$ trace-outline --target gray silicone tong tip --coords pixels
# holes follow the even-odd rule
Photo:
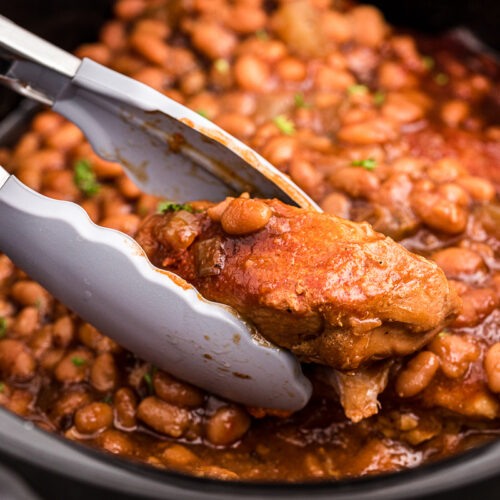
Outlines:
[[[31,190],[3,170],[0,179],[0,248],[19,266],[82,317],[135,353],[176,376],[221,396],[253,406],[297,410],[305,405],[311,393],[311,384],[302,374],[298,361],[289,353],[265,341],[230,308],[204,300],[194,288],[177,276],[154,267],[134,240],[121,233],[94,225],[76,204],[48,199]],[[98,154],[106,159],[120,162],[127,173],[143,191],[179,201],[205,199],[216,201],[243,191],[316,210],[316,204],[286,177],[253,151],[199,115],[150,88],[87,59],[81,61],[14,25],[0,17],[0,44],[2,48],[0,78],[17,91],[45,103],[80,127]]]

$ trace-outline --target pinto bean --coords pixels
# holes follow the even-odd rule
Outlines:
[[[453,158],[443,158],[434,164],[427,170],[427,174],[434,183],[439,184],[448,182],[452,182],[456,180],[466,172],[462,164],[457,160]]]
[[[351,23],[353,39],[359,44],[372,47],[376,47],[381,44],[388,31],[388,26],[387,26],[380,10],[374,7],[366,5],[362,5],[354,8],[349,12],[349,16]]]
[[[53,327],[53,337],[55,345],[61,347],[67,347],[73,340],[75,331],[73,321],[70,315],[65,315],[55,321]]]
[[[460,125],[468,116],[470,112],[470,108],[468,102],[461,100],[455,99],[453,100],[447,101],[442,105],[440,115],[443,122],[450,127],[456,127]]]
[[[268,222],[272,215],[272,211],[263,201],[258,200],[238,198],[232,201],[223,214],[221,218],[221,224],[224,231],[229,234],[236,235],[248,234],[262,229]]]
[[[298,158],[291,162],[289,173],[293,181],[308,194],[317,199],[323,190],[323,176],[309,161]]]
[[[0,372],[6,376],[21,380],[30,380],[34,375],[36,367],[36,363],[32,355],[25,346],[24,344],[17,340],[11,339],[0,340]]]
[[[307,68],[305,64],[297,58],[287,57],[278,62],[276,70],[281,79],[288,81],[301,81],[305,79],[307,75]]]
[[[133,443],[127,433],[112,429],[107,429],[100,433],[97,441],[98,445],[107,451],[119,455],[126,455],[130,456],[134,454],[135,448]]]
[[[169,465],[176,467],[181,467],[190,465],[195,463],[199,460],[197,456],[185,446],[178,444],[172,444],[162,452],[161,459]]]
[[[22,309],[16,318],[12,326],[12,331],[16,333],[16,336],[23,338],[29,337],[35,331],[39,324],[39,310],[33,306],[29,306]]]
[[[470,199],[468,193],[461,187],[456,183],[448,183],[440,185],[437,189],[437,193],[444,198],[449,201],[463,207],[467,207],[469,203]]]
[[[168,84],[171,83],[171,78],[163,68],[152,66],[147,66],[140,69],[132,74],[132,78],[144,84],[149,86],[158,91],[163,91]]]
[[[169,26],[164,22],[158,19],[148,18],[144,18],[137,21],[134,25],[134,32],[144,32],[157,37],[161,39],[165,39],[171,34],[171,30]]]
[[[232,32],[215,22],[208,21],[197,23],[192,35],[192,43],[196,48],[212,59],[225,58],[229,58],[233,53],[237,44],[237,38]]]
[[[468,193],[473,199],[481,202],[485,202],[492,201],[495,197],[495,189],[493,185],[489,180],[478,177],[472,176],[462,176],[457,179],[457,183],[464,189],[468,192]]]
[[[141,221],[140,217],[134,214],[121,214],[107,217],[100,222],[102,226],[120,231],[131,236],[133,236],[137,231],[139,227]]]
[[[331,193],[322,200],[320,204],[321,208],[326,212],[337,216],[343,218],[348,219],[350,214],[351,204],[349,198],[344,195],[340,193]]]
[[[319,90],[337,90],[342,91],[347,89],[356,83],[354,76],[346,70],[341,71],[327,66],[320,66],[315,76],[314,83],[315,88]]]
[[[148,61],[159,66],[163,66],[166,62],[170,54],[169,46],[162,40],[153,34],[140,31],[132,34],[129,41],[134,50]]]
[[[251,423],[250,415],[241,408],[234,406],[226,406],[218,409],[208,420],[205,427],[206,437],[212,444],[226,446],[235,442],[242,438],[249,428]]]
[[[234,72],[237,83],[242,89],[257,92],[264,92],[269,89],[270,79],[270,68],[266,62],[253,55],[246,55],[238,58],[234,67]]]
[[[143,12],[146,7],[146,2],[143,0],[119,0],[114,6],[114,12],[116,16],[122,19],[127,20],[134,18],[138,16]]]
[[[338,133],[338,138],[342,141],[358,144],[374,144],[383,143],[396,138],[397,134],[397,130],[395,125],[391,120],[380,118],[369,120],[363,123],[356,123],[342,126]]]
[[[416,215],[428,226],[439,231],[450,234],[457,234],[463,232],[466,227],[468,219],[468,213],[463,207],[440,196],[439,194],[430,192],[414,192],[410,199],[412,208]]]
[[[362,167],[345,167],[333,173],[329,178],[331,185],[335,188],[341,190],[354,197],[368,198],[379,188],[380,182],[374,173],[366,170]]]
[[[239,33],[255,33],[264,27],[267,19],[266,14],[258,5],[253,5],[242,3],[237,3],[234,7],[230,8],[228,12],[226,23],[230,28]]]
[[[30,339],[28,344],[35,359],[40,360],[44,355],[52,346],[52,335],[53,329],[51,324],[42,327],[35,332]]]
[[[485,266],[482,258],[478,253],[466,248],[451,247],[437,252],[432,255],[432,258],[443,270],[448,278],[456,278],[463,274],[473,274],[481,271],[485,271]]]
[[[253,121],[249,118],[243,115],[235,113],[226,113],[217,117],[215,123],[232,135],[233,135],[239,138],[245,138],[249,137],[253,135],[255,131],[255,125]]]
[[[113,412],[110,406],[107,403],[93,402],[77,410],[75,414],[75,426],[79,433],[86,434],[93,434],[111,427],[113,422]]]
[[[57,149],[45,148],[34,152],[24,157],[20,162],[21,167],[28,170],[33,169],[44,171],[53,170],[60,170],[64,168],[65,162],[64,153]]]
[[[99,353],[108,352],[117,353],[120,349],[116,342],[100,333],[97,329],[88,323],[82,323],[78,330],[78,336],[81,342],[88,347],[98,352]]]
[[[500,343],[494,343],[488,350],[485,357],[484,362],[484,366],[487,378],[488,386],[492,392],[500,393]]]
[[[63,117],[52,111],[45,111],[35,115],[37,116],[33,119],[32,126],[33,130],[43,137],[56,131],[64,121]]]
[[[284,165],[292,160],[297,147],[297,143],[296,138],[282,135],[276,136],[269,139],[262,151],[262,155],[271,163],[278,168],[283,169]]]
[[[436,355],[429,351],[422,351],[415,356],[407,365],[405,369],[400,373],[396,381],[396,392],[400,398],[412,397],[424,390],[429,384],[440,366],[440,360]]]
[[[441,368],[444,374],[450,378],[457,378],[463,376],[469,367],[470,363],[476,361],[480,354],[479,347],[471,340],[458,335],[448,334],[440,334],[430,343],[429,350],[439,357],[441,364]]]
[[[462,312],[452,324],[452,326],[459,327],[469,327],[477,325],[497,307],[499,303],[499,299],[494,289],[486,288],[480,288],[478,289],[471,289],[465,292],[461,297],[463,301],[463,308]]]
[[[153,376],[153,383],[156,395],[163,400],[171,404],[182,407],[198,407],[202,405],[204,400],[203,392],[197,388],[187,383],[178,380],[172,376],[158,369]]]
[[[84,137],[83,133],[77,126],[70,122],[66,122],[59,127],[55,132],[47,136],[46,141],[47,146],[60,151],[68,150],[76,146],[83,141]]]
[[[136,426],[136,417],[137,399],[134,393],[131,389],[124,387],[115,392],[113,402],[116,413],[116,420],[120,428],[131,429]]]
[[[137,409],[137,417],[155,430],[163,434],[173,437],[179,437],[183,435],[189,425],[190,419],[190,415],[188,411],[168,403],[156,397],[152,396],[142,400]]]
[[[111,391],[116,386],[118,379],[118,372],[113,355],[109,353],[102,353],[97,356],[92,366],[90,373],[90,384],[97,390],[103,392]]]
[[[345,15],[339,12],[332,10],[328,10],[321,15],[321,27],[325,36],[338,43],[343,43],[349,41],[352,35],[352,27],[349,18]]]
[[[36,191],[40,191],[42,184],[42,171],[37,168],[27,167],[19,167],[16,172],[16,177],[24,184]]]
[[[125,46],[127,41],[126,38],[125,28],[123,23],[117,20],[112,20],[105,23],[101,29],[99,39],[113,51],[121,49]]]
[[[92,355],[89,351],[80,348],[71,351],[63,357],[55,367],[54,374],[58,381],[66,383],[76,383],[81,382],[86,379],[89,370],[89,366],[92,359]]]
[[[24,134],[23,136],[16,145],[13,151],[13,157],[18,161],[27,157],[32,153],[36,152],[40,145],[40,136],[35,131]]]
[[[91,59],[100,64],[108,66],[110,64],[112,55],[110,48],[106,45],[102,43],[90,43],[88,44],[84,44],[79,46],[75,52],[75,56],[82,58],[87,58]]]

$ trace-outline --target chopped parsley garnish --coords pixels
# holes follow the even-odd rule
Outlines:
[[[381,106],[385,101],[385,93],[381,91],[376,91],[373,96],[373,101],[376,106]]]
[[[169,201],[163,201],[158,204],[157,213],[163,213],[171,211],[179,211],[183,210],[192,213],[196,212],[192,205],[187,203],[185,204],[181,204]]]
[[[266,30],[262,29],[259,30],[255,32],[255,36],[260,40],[266,40],[270,37],[269,36]]]
[[[294,98],[295,106],[298,108],[303,109],[307,109],[311,108],[311,104],[305,101],[304,94],[300,92],[295,94]]]
[[[5,393],[5,384],[2,382],[0,382],[0,393]]]
[[[111,397],[112,396],[107,395],[109,396],[106,396],[103,400],[103,402],[109,405],[110,405],[112,400]]]
[[[439,339],[440,338],[443,338],[447,336],[448,335],[450,334],[445,330],[442,331],[442,332],[438,334]]]
[[[4,317],[0,317],[0,337],[1,339],[4,335],[5,337],[7,325],[6,320]]]
[[[79,367],[85,364],[87,361],[86,359],[76,356],[75,356],[71,358],[71,362],[75,365],[73,366]]]
[[[443,86],[447,84],[449,80],[449,76],[447,74],[443,73],[438,73],[434,78],[434,80],[438,85]]]
[[[274,124],[278,127],[281,132],[286,135],[294,135],[295,133],[295,124],[284,115],[279,115],[273,119]]]
[[[350,166],[362,167],[370,171],[374,170],[377,165],[376,159],[372,158],[367,158],[369,159],[359,160],[355,160],[351,162]]]
[[[435,64],[435,63],[434,59],[430,56],[423,56],[422,59],[421,59],[425,69],[429,70],[433,68]]]
[[[39,299],[35,301],[34,306],[38,309],[42,308],[41,307],[41,302]]]
[[[208,119],[208,115],[206,111],[202,109],[199,109],[195,111],[197,112],[197,113],[203,117],[207,119]]]
[[[74,183],[84,194],[88,196],[92,196],[98,193],[100,186],[96,179],[96,177],[91,164],[88,160],[82,159],[75,163],[74,168]]]
[[[214,66],[217,71],[222,74],[227,74],[229,71],[230,67],[229,62],[225,59],[220,58],[215,61]]]
[[[360,84],[355,84],[350,86],[347,90],[349,95],[362,95],[367,94],[369,90],[367,86]]]
[[[153,365],[150,372],[146,372],[143,376],[144,379],[148,386],[148,389],[150,394],[154,394],[154,390],[153,377],[156,371],[157,371],[157,367]]]

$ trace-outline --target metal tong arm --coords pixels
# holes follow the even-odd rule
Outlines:
[[[48,105],[52,105],[56,98],[58,92],[76,73],[81,63],[80,59],[22,28],[18,26],[3,16],[0,16],[0,80],[19,93]]]

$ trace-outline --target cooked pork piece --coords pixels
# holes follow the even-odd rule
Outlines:
[[[367,223],[354,223],[331,215],[312,212],[286,205],[276,200],[235,199],[229,198],[217,205],[195,211],[190,204],[187,210],[169,211],[149,217],[140,228],[137,238],[154,264],[173,271],[194,285],[206,299],[230,305],[254,323],[265,337],[277,344],[289,349],[303,361],[320,363],[341,370],[353,370],[377,360],[407,355],[419,349],[459,314],[461,302],[436,264],[410,252],[389,238],[377,233]]]

